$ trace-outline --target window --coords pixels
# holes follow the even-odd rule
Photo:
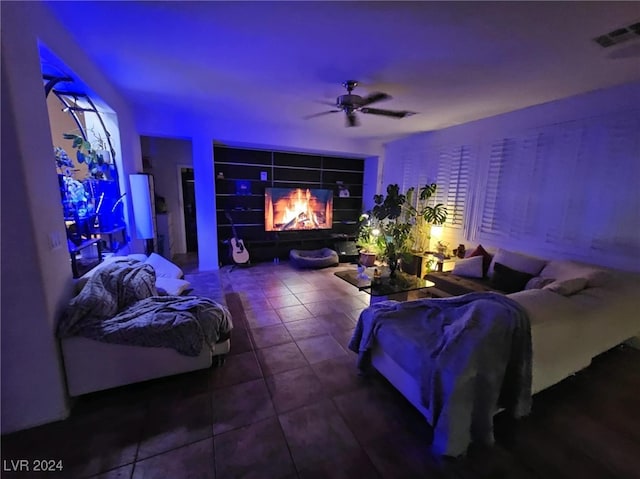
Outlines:
[[[439,159],[436,180],[437,188],[434,202],[444,204],[447,209],[447,215],[446,226],[457,229],[464,229],[470,195],[471,163],[471,150],[469,146],[456,146],[454,147],[446,147],[439,149],[438,154]]]
[[[600,139],[600,148],[592,150],[595,157],[593,163],[594,175],[588,191],[590,200],[589,219],[593,230],[588,247],[593,250],[604,251],[608,254],[625,254],[639,258],[640,254],[640,134],[640,110],[624,115],[611,116],[592,131],[593,137]],[[629,179],[634,179],[636,188],[623,188],[619,186],[629,184]]]
[[[479,240],[503,238],[522,243],[535,243],[538,247],[550,251],[572,252],[575,256],[590,255],[593,250],[614,251],[622,248],[640,253],[640,236],[637,231],[640,220],[640,187],[630,190],[618,186],[628,183],[628,178],[635,178],[640,181],[640,115],[638,111],[627,112],[560,123],[526,131],[509,138],[496,139],[489,143],[485,181],[479,180],[480,204],[477,229]]]

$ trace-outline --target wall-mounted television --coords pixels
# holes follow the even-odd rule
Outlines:
[[[333,220],[333,190],[312,188],[265,188],[265,231],[291,231],[331,229]]]

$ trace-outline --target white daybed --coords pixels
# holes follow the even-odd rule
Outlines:
[[[225,355],[230,351],[230,339],[223,340],[215,344],[213,352],[205,343],[197,356],[186,356],[168,347],[151,347],[108,343],[80,336],[73,336],[60,339],[61,348],[66,375],[68,392],[71,397],[143,381],[206,368],[224,363]],[[183,274],[180,268],[162,257],[153,253],[148,258],[144,255],[129,255],[128,259],[135,259],[152,265],[156,271],[158,288],[167,289],[168,293],[177,295],[190,286],[189,282],[179,279]],[[112,257],[79,279],[78,289],[80,289],[96,269],[121,257]],[[226,307],[221,289],[220,294],[212,299]]]
[[[82,337],[73,337],[60,340],[67,380],[68,393],[71,397],[143,381],[211,367],[214,361],[223,361],[224,355],[230,351],[230,339],[217,343],[213,354],[205,346],[199,355],[194,357],[186,356],[168,348],[133,346],[106,343]]]

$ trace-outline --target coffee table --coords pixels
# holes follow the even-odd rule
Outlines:
[[[390,278],[388,268],[377,268],[382,270],[382,275],[378,284],[373,284],[371,279],[362,278],[357,270],[351,269],[334,273],[338,277],[357,287],[359,291],[364,291],[370,295],[370,304],[374,304],[378,302],[391,299],[401,301],[406,301],[410,292],[420,290],[426,290],[426,297],[448,297],[450,295],[435,288],[435,283],[419,278],[414,275],[406,274],[400,271],[396,271],[395,278]],[[369,278],[373,278],[374,272],[374,267],[366,268],[365,273]]]

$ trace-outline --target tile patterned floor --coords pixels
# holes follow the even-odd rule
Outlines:
[[[369,297],[333,275],[337,268],[315,271],[295,271],[285,262],[233,269],[226,267],[220,271],[221,284],[208,272],[195,281],[198,288],[223,289],[234,319],[233,346],[224,366],[82,396],[75,402],[70,419],[3,437],[2,458],[55,458],[64,460],[64,472],[42,477],[99,478],[219,478],[404,478],[539,477],[511,455],[491,461],[486,454],[478,464],[440,461],[429,454],[430,428],[416,410],[380,376],[361,377],[356,374],[355,355],[346,348],[359,312],[367,306]],[[2,477],[37,477],[31,473],[23,476],[6,473]]]

